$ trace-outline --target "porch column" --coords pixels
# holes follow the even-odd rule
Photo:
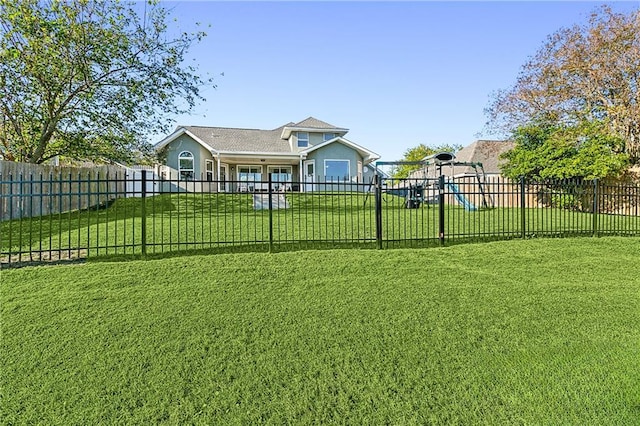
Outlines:
[[[219,153],[216,157],[217,163],[217,177],[216,179],[218,183],[217,184],[217,191],[220,192],[221,192],[221,187],[220,176],[221,170],[220,159],[220,155]]]
[[[299,166],[299,187],[300,192],[306,192],[306,189],[304,183],[304,178],[303,161],[304,157],[300,155]]]

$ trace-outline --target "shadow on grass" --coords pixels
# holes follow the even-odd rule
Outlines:
[[[270,247],[268,243],[232,245],[217,247],[172,250],[158,253],[103,254],[81,258],[63,258],[55,260],[14,260],[7,262],[5,258],[0,261],[0,269],[34,266],[45,266],[79,264],[87,262],[95,263],[110,262],[125,262],[143,260],[153,260],[192,256],[249,253],[281,253],[311,250],[315,251],[345,249],[375,250],[379,248],[377,241],[364,241],[360,242],[313,242],[275,243]],[[522,239],[520,235],[515,235],[447,238],[443,244],[439,239],[435,238],[420,240],[382,240],[382,249],[423,249],[495,242]],[[547,234],[527,234],[524,239],[555,238],[573,238],[596,237],[589,233],[549,233]],[[640,233],[610,232],[600,236],[639,237]]]
[[[307,243],[303,242],[301,243],[282,243],[274,244],[270,247],[268,243],[232,245],[222,247],[185,249],[161,252],[162,253],[149,253],[145,255],[139,253],[133,254],[106,254],[87,258],[87,262],[116,262],[136,260],[151,260],[200,255],[234,254],[245,253],[271,253],[292,252],[310,250],[359,249],[376,249],[376,242],[353,242],[349,243],[333,242],[323,242]]]
[[[11,220],[0,223],[0,246],[14,245],[20,241],[38,242],[48,240],[51,236],[64,235],[82,230],[92,226],[103,226],[117,222],[128,221],[138,222],[144,214],[148,219],[163,217],[173,219],[196,217],[252,216],[265,217],[269,214],[267,210],[255,210],[253,206],[253,195],[249,193],[216,193],[210,194],[164,194],[146,198],[122,198],[106,200],[95,206],[81,210],[76,210],[37,217]],[[353,214],[359,211],[371,211],[372,207],[363,207],[361,202],[365,196],[361,194],[293,194],[287,196],[291,207],[288,211],[295,212],[331,214],[332,213],[346,213]],[[275,214],[286,215],[286,210]]]
[[[122,198],[114,200],[109,200],[89,208],[31,218],[17,219],[0,223],[1,242],[0,246],[7,247],[11,241],[14,245],[20,241],[33,243],[39,241],[45,241],[55,236],[71,234],[92,226],[104,225],[120,221],[133,220],[142,217],[143,210],[141,198]],[[162,212],[176,210],[170,198],[158,199],[156,210]]]
[[[28,267],[46,266],[67,265],[78,264],[82,264],[87,262],[87,258],[70,258],[72,259],[49,260],[39,260],[17,261],[8,262],[5,260],[0,261],[0,270],[9,269]]]

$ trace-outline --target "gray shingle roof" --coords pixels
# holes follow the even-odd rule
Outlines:
[[[286,125],[292,127],[311,128],[324,129],[338,129],[338,127],[317,119],[313,117],[308,117],[308,118],[297,123]]]
[[[484,140],[478,140],[462,149],[456,153],[455,162],[472,163],[482,163],[485,174],[500,174],[500,170],[499,166],[502,162],[499,157],[502,153],[514,148],[515,144],[510,141]],[[449,165],[443,165],[441,170],[444,175],[448,176],[471,175],[475,175],[475,171],[473,167],[469,166],[457,165],[453,167]],[[432,165],[426,167],[411,173],[409,177],[418,179],[425,178],[437,178],[439,173],[438,168]]]
[[[246,129],[214,127],[194,126],[182,126],[212,148],[218,151],[249,152],[258,152],[289,153],[291,150],[288,141],[281,138],[283,126],[273,130]]]
[[[249,152],[272,153],[290,153],[292,152],[288,141],[282,138],[284,128],[303,128],[323,130],[341,130],[345,133],[347,129],[342,129],[325,122],[309,116],[308,118],[297,123],[290,122],[272,130],[231,128],[221,127],[195,126],[180,126],[177,128],[182,128],[190,132],[207,145],[217,151],[228,152]]]
[[[494,174],[499,174],[500,170],[499,166],[502,162],[498,156],[514,147],[514,143],[510,141],[486,140],[479,140],[458,151],[456,155],[455,161],[464,162],[482,163],[485,173]],[[473,173],[472,167],[466,167],[463,173]],[[456,173],[462,173],[460,172],[456,170]]]

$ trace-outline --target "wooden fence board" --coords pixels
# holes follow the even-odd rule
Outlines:
[[[64,167],[12,162],[0,160],[0,221],[22,218],[34,217],[82,209],[108,203],[117,198],[126,196],[126,171],[123,167],[110,165],[90,167]]]

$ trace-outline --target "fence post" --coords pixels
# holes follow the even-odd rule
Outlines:
[[[273,201],[272,197],[273,193],[272,188],[272,178],[271,173],[268,173],[268,199],[269,235],[269,252],[271,253],[273,250]]]
[[[142,199],[141,206],[141,215],[142,213],[141,222],[141,234],[142,250],[143,258],[146,258],[147,251],[146,226],[147,219],[146,216],[146,193],[147,179],[146,170],[141,169],[141,195]],[[134,180],[134,186],[135,184],[135,178]]]
[[[438,185],[439,191],[439,200],[438,204],[439,212],[439,235],[440,245],[444,247],[445,241],[445,196],[444,192],[445,184],[445,177],[441,174],[439,177],[439,181]]]
[[[381,178],[378,174],[374,175],[375,207],[376,233],[376,240],[378,249],[382,249],[382,203]]]
[[[599,181],[597,178],[593,180],[593,193],[592,218],[592,233],[593,237],[598,236],[598,224],[599,202]]]
[[[19,211],[19,235],[18,242],[19,244],[18,261],[20,264],[22,262],[23,246],[23,227],[24,205],[24,200],[25,196],[24,191],[24,177],[21,171],[19,175],[19,192],[18,190],[19,198],[19,203],[18,207]]]
[[[521,238],[526,238],[526,194],[525,177],[521,175],[520,180],[520,200],[521,222]]]
[[[13,215],[15,194],[13,191],[14,182],[12,173],[9,173],[8,179],[9,179],[8,193],[9,197],[7,198],[8,202],[8,216],[7,220],[10,222],[14,219]],[[9,225],[8,228],[8,262],[10,265],[12,258],[13,237],[13,226]]]
[[[3,175],[1,171],[0,172],[0,222],[1,222],[6,218],[4,217],[6,213],[5,208],[9,206],[5,205],[4,189],[4,185],[5,183],[3,179]],[[3,234],[4,233],[0,232],[0,255],[2,255],[2,252]],[[7,198],[7,202],[11,200]]]

